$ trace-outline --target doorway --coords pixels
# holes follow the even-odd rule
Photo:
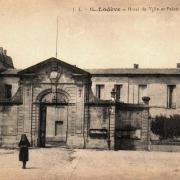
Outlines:
[[[40,110],[40,117],[39,136],[39,146],[41,147],[58,146],[65,145],[67,141],[68,121],[68,106],[62,105],[41,105]]]

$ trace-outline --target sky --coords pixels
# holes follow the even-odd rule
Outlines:
[[[0,0],[0,46],[7,50],[7,54],[12,57],[15,67],[21,69],[25,68],[40,62],[56,55],[56,43],[57,15],[58,17],[58,54],[57,58],[71,64],[76,65],[81,68],[132,68],[134,63],[139,64],[140,68],[176,68],[176,63],[180,63],[180,2],[176,0],[87,0],[11,0]],[[108,7],[112,11],[107,11]]]

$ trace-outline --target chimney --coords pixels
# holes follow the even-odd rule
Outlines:
[[[177,63],[177,68],[180,69],[180,63]]]
[[[134,69],[138,69],[139,68],[139,64],[134,64]]]

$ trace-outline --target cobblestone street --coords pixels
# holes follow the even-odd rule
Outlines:
[[[35,179],[39,180],[43,179],[52,180],[89,180],[93,179],[98,180],[104,179],[102,180],[140,180],[161,179],[165,180],[167,179],[176,180],[180,179],[180,153],[164,152],[131,151],[109,151],[87,150],[79,150],[81,149],[72,150],[60,148],[46,148],[42,149],[30,149],[30,160],[27,164],[27,169],[21,169],[22,164],[18,160],[18,150],[8,150],[0,149],[0,179],[5,180],[35,180]]]

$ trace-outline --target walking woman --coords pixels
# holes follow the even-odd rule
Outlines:
[[[26,167],[26,163],[29,159],[29,154],[28,149],[30,145],[30,144],[27,138],[26,134],[22,134],[21,137],[21,139],[18,146],[20,147],[19,154],[19,161],[22,161],[23,163],[23,164],[22,168],[25,169]]]

